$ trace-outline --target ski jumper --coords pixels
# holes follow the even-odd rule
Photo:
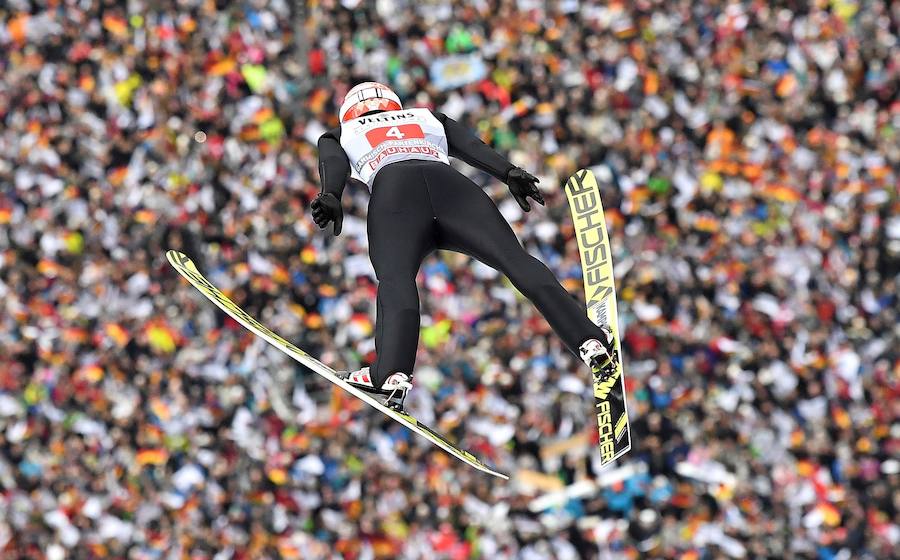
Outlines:
[[[378,280],[375,342],[377,358],[370,371],[376,388],[394,371],[412,375],[418,341],[420,317],[416,277],[424,257],[438,249],[462,252],[505,274],[518,290],[536,306],[556,333],[577,357],[582,342],[599,336],[599,328],[588,319],[581,304],[563,288],[548,267],[525,250],[489,196],[480,187],[449,165],[448,155],[462,160],[504,182],[513,165],[462,125],[443,114],[422,108],[377,113],[350,120],[324,134],[318,141],[320,174],[323,190],[340,198],[350,175],[370,186],[367,228],[370,258]]]

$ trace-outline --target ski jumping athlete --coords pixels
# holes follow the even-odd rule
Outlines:
[[[341,124],[318,139],[321,192],[311,204],[312,218],[321,229],[333,222],[334,235],[340,234],[343,218],[341,196],[349,176],[366,184],[370,192],[367,225],[370,258],[378,280],[374,364],[358,371],[340,373],[347,382],[375,396],[383,404],[400,409],[411,382],[419,335],[420,317],[416,277],[423,258],[438,248],[468,254],[505,274],[520,292],[532,301],[568,348],[604,379],[614,373],[617,359],[610,331],[593,325],[578,302],[569,295],[544,264],[526,252],[491,199],[480,187],[449,165],[448,155],[458,158],[506,183],[523,211],[530,211],[529,197],[543,205],[544,201],[535,184],[539,179],[510,163],[462,125],[443,114],[423,108],[403,109],[399,97],[385,85],[366,81],[349,90],[339,112]]]

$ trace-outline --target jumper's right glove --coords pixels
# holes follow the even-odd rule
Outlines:
[[[327,226],[329,222],[334,222],[334,227],[333,231],[335,236],[339,235],[341,231],[343,218],[343,214],[340,201],[334,194],[328,193],[320,193],[312,202],[310,206],[313,218],[318,227],[323,229]]]
[[[531,207],[527,200],[528,196],[540,204],[544,206],[544,200],[536,185],[540,180],[523,169],[517,167],[512,169],[508,172],[506,182],[513,196],[524,212],[530,211]]]

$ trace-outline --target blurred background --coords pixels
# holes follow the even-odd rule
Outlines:
[[[417,2],[410,1],[6,0],[0,14],[0,558],[329,559],[890,558],[900,543],[900,304],[900,140],[900,3],[874,0],[554,2],[535,1]],[[634,448],[615,468],[599,471],[589,375],[504,277],[462,255],[443,252],[427,259],[420,276],[423,320],[412,413],[514,476],[504,483],[471,469],[343,394],[247,332],[203,299],[165,263],[164,249],[182,249],[219,286],[261,322],[338,369],[372,361],[375,284],[365,240],[366,190],[352,185],[344,196],[344,232],[338,239],[315,228],[306,207],[318,190],[315,141],[333,125],[344,92],[364,78],[387,82],[412,106],[436,108],[465,123],[515,163],[539,176],[547,205],[523,216],[503,185],[461,164],[455,164],[490,192],[528,250],[546,262],[575,297],[582,298],[578,255],[562,184],[578,167],[592,168],[600,180],[613,241]]]

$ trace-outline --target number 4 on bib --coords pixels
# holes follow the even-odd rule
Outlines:
[[[374,147],[384,142],[402,140],[412,138],[424,138],[424,134],[422,128],[416,124],[404,124],[392,126],[376,128],[365,133],[370,146]]]

